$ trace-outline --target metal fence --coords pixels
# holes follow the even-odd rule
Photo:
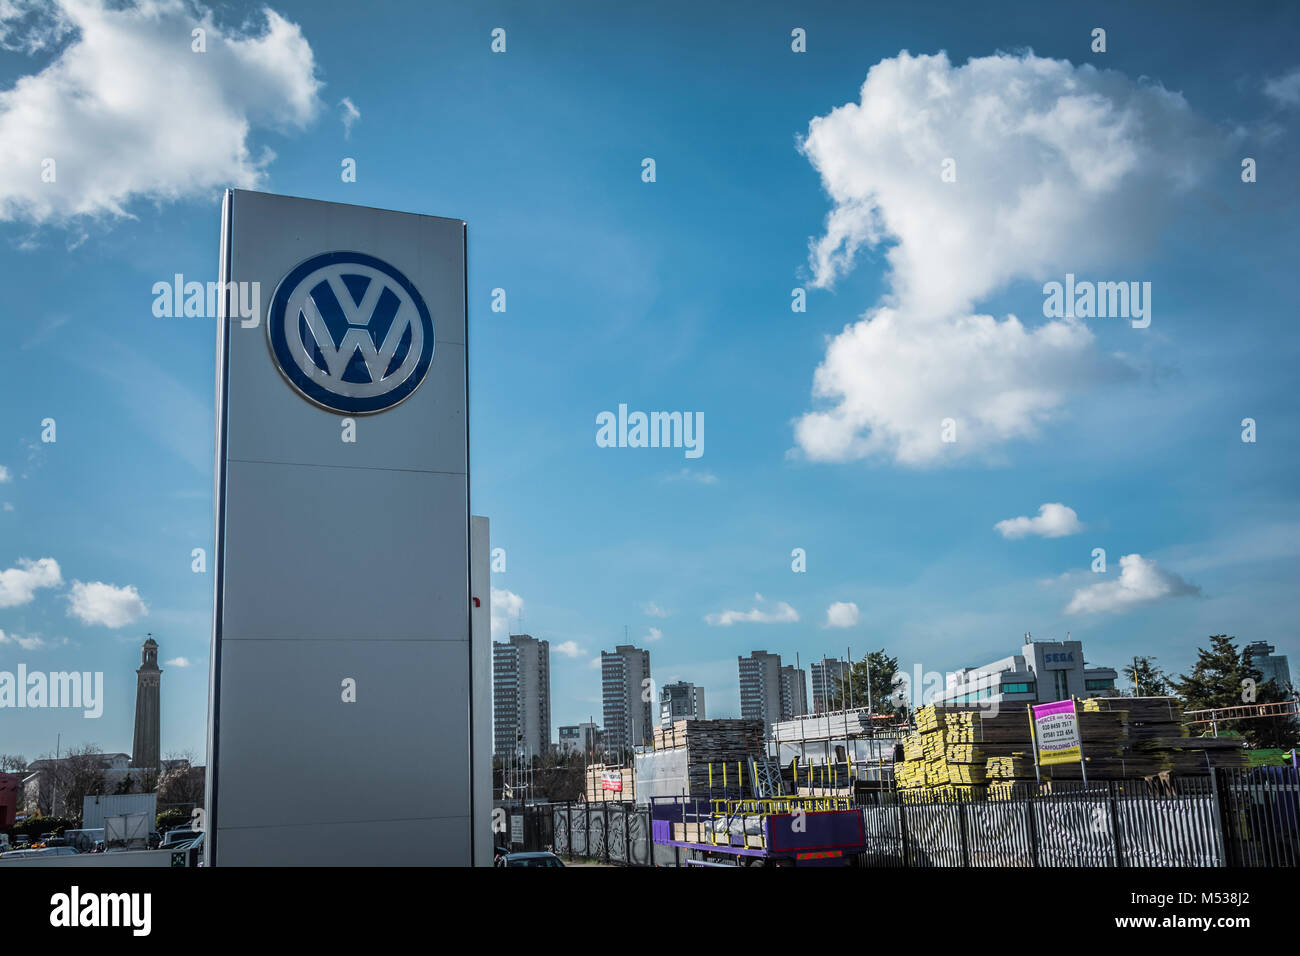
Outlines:
[[[931,802],[885,793],[871,795],[862,808],[868,847],[860,862],[870,866],[959,867],[1129,867],[1300,866],[1300,778],[1295,767],[1216,771],[1212,776],[1115,781],[1091,785],[1019,786],[1008,799]]]
[[[861,865],[892,867],[1141,867],[1300,866],[1300,770],[1292,766],[1215,771],[1212,775],[1100,782],[1085,788],[1081,782],[1018,785],[1006,800],[924,801],[896,791],[868,792],[861,804],[867,849],[857,860]],[[552,850],[564,858],[634,866],[674,866],[684,864],[678,849],[652,843],[649,809],[622,802],[539,804],[508,811],[523,816],[523,840],[514,849]]]
[[[653,866],[657,854],[659,864],[674,865],[676,857],[671,848],[654,847],[651,841],[649,809],[624,802],[573,802],[569,803],[537,804],[508,810],[512,817],[523,816],[523,840],[510,840],[512,850],[549,850],[569,860],[582,859],[617,865]]]

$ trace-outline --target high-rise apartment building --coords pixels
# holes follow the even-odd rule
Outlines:
[[[813,703],[814,713],[823,713],[833,709],[833,700],[848,672],[847,662],[837,659],[825,658],[821,661],[812,663],[811,668]]]
[[[809,713],[806,671],[793,665],[783,665],[780,670],[782,720],[804,715]]]
[[[654,723],[654,703],[651,691],[649,651],[629,645],[617,645],[614,651],[602,651],[601,657],[604,746],[607,751],[616,751],[650,744]]]
[[[668,728],[675,721],[685,719],[706,719],[704,689],[689,682],[679,681],[662,686],[660,691],[659,706],[660,727]]]
[[[546,754],[550,746],[551,719],[549,669],[549,641],[536,639],[529,635],[510,635],[508,642],[493,642],[493,685],[494,753],[504,756],[508,754],[530,757]]]

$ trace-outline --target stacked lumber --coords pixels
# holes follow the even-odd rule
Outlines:
[[[632,802],[634,798],[634,774],[632,768],[600,764],[592,764],[587,767],[584,796],[588,802]],[[612,783],[616,780],[621,784],[621,790],[608,789],[602,784],[607,781]]]
[[[1125,714],[1127,741],[1122,755],[1124,776],[1148,776],[1160,773],[1203,774],[1212,768],[1247,766],[1243,737],[1206,738],[1189,736],[1181,703],[1170,697],[1148,697],[1143,698],[1092,698],[1082,701],[1082,710],[1087,713],[1112,712]]]
[[[916,712],[917,731],[904,738],[904,761],[895,766],[896,787],[917,799],[968,798],[983,792],[991,798],[1009,797],[1016,782],[1036,779],[1029,716],[1019,707],[993,714],[981,710],[928,706]],[[1241,738],[1195,738],[1187,736],[1180,703],[1170,698],[1092,698],[1080,702],[1078,718],[1089,781],[1148,777],[1166,773],[1203,774],[1209,768],[1246,766]],[[1077,762],[1040,767],[1042,780],[1081,780],[1085,771]]]
[[[1035,778],[1033,758],[1026,753],[1015,753],[1010,755],[989,757],[986,763],[986,776],[991,780],[1026,780]]]
[[[906,735],[903,740],[904,756],[906,761],[917,761],[922,759],[924,754],[921,734],[912,732]]]
[[[689,793],[701,795],[722,790],[725,770],[726,789],[753,792],[749,757],[765,754],[762,719],[718,719],[710,720],[682,719],[668,727],[655,729],[653,736],[654,751],[681,750],[685,756],[686,784]],[[800,768],[801,779],[807,770]]]
[[[708,720],[685,719],[674,722],[669,728],[656,728],[653,733],[653,749],[658,750],[688,746],[694,755],[706,760],[712,755],[713,761],[741,759],[752,753],[761,753],[763,742],[763,722],[758,719],[722,719]]]

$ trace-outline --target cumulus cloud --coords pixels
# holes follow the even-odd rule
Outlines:
[[[569,658],[576,658],[582,655],[584,651],[574,640],[569,640],[552,645],[552,650],[559,654]]]
[[[1133,262],[1173,214],[1180,191],[1198,181],[1206,158],[1206,128],[1177,93],[1112,72],[1033,56],[994,55],[953,67],[945,54],[914,57],[905,52],[870,69],[859,99],[813,120],[800,148],[819,173],[832,204],[823,235],[810,244],[813,284],[827,288],[850,269],[862,248],[884,248],[890,291],[881,302],[830,340],[812,387],[818,407],[795,422],[798,448],[811,460],[840,461],[880,455],[914,467],[992,449],[1012,439],[1033,437],[1075,391],[1130,377],[1134,371],[1118,357],[1100,354],[1092,332],[1077,319],[1055,320],[1029,327],[1012,315],[1002,320],[973,312],[978,301],[1018,279],[1041,281]],[[957,421],[956,442],[943,442],[940,423],[947,417]],[[945,182],[940,174],[946,159],[955,161],[956,182]]]
[[[119,587],[102,582],[85,583],[74,580],[68,597],[69,603],[68,614],[88,625],[101,625],[115,629],[129,624],[148,613],[148,608],[133,585]]]
[[[7,467],[0,465],[0,483],[4,483],[11,480],[11,475]]]
[[[727,610],[719,614],[706,615],[705,622],[711,626],[729,627],[736,623],[777,623],[796,622],[800,619],[797,611],[786,602],[777,602],[770,611],[762,606],[767,604],[761,594],[755,593],[755,601],[759,605],[747,611]]]
[[[1060,503],[1047,503],[1040,505],[1037,517],[1021,516],[997,522],[994,527],[1006,539],[1018,539],[1033,535],[1049,538],[1061,537],[1079,533],[1084,527],[1073,509]]]
[[[491,610],[491,632],[494,640],[507,640],[513,623],[522,615],[524,604],[522,597],[508,590],[492,588],[490,596]]]
[[[191,662],[186,658],[182,656],[178,656],[164,662],[164,667],[187,668],[191,666]]]
[[[856,625],[859,620],[859,609],[855,602],[834,602],[827,608],[825,627],[832,628],[844,628]]]
[[[306,127],[320,107],[314,55],[300,28],[267,7],[252,32],[220,28],[209,10],[178,0],[144,0],[123,4],[94,0],[58,0],[54,2],[0,1],[0,41],[9,48],[33,52],[67,41],[43,70],[23,76],[0,94],[0,167],[12,172],[0,179],[0,219],[60,223],[79,216],[127,216],[127,204],[136,199],[163,201],[204,194],[228,186],[257,187],[273,154],[267,149],[254,157],[248,142],[253,127],[290,129]],[[206,52],[191,52],[191,30],[206,30]],[[54,181],[41,180],[53,159]]]
[[[1300,66],[1283,75],[1266,81],[1264,88],[1264,93],[1278,105],[1284,107],[1291,107],[1300,106]]]
[[[44,558],[34,561],[20,557],[16,567],[0,571],[0,608],[14,607],[23,605],[34,599],[36,589],[60,586],[63,582],[59,565],[53,558]]]
[[[1116,580],[1102,582],[1076,590],[1065,610],[1066,614],[1104,612],[1124,612],[1165,598],[1198,595],[1200,588],[1187,582],[1177,575],[1162,568],[1154,561],[1135,553],[1120,558],[1121,573]]]
[[[670,616],[671,612],[664,609],[658,605],[653,600],[643,605],[643,610],[646,615],[657,618],[666,618]]]
[[[661,629],[654,627],[649,627],[646,635],[641,639],[646,642],[655,642],[660,640],[663,635]]]

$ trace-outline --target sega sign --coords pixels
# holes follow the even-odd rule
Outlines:
[[[1044,659],[1045,663],[1067,665],[1074,663],[1074,657],[1073,652],[1063,652],[1059,653],[1044,653]]]

